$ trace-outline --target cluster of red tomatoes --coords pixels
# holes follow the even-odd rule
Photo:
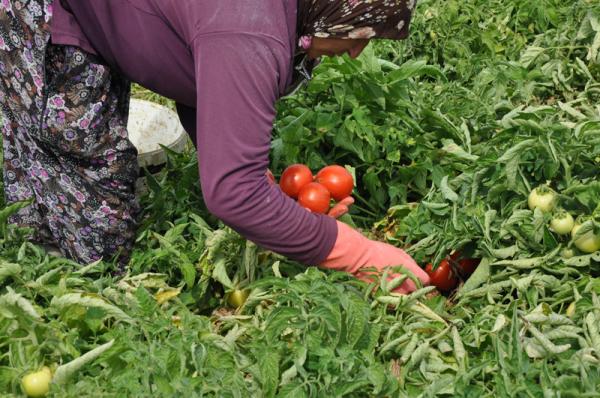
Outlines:
[[[431,284],[439,290],[443,292],[447,292],[453,289],[457,286],[459,280],[459,276],[466,280],[475,270],[481,261],[480,259],[470,258],[463,257],[461,251],[457,251],[442,261],[434,271],[432,263],[427,264],[425,270],[431,279]]]
[[[282,174],[279,183],[281,190],[290,197],[296,199],[300,205],[316,213],[327,213],[330,207],[331,199],[339,201],[351,195],[354,186],[354,180],[351,174],[344,167],[337,165],[332,165],[324,167],[314,176],[309,168],[303,164],[295,164],[286,168]]]

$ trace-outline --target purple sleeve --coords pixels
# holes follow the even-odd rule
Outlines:
[[[276,51],[278,44],[260,36],[231,35],[213,35],[196,39],[193,45],[196,66],[197,96],[197,142],[201,185],[204,198],[210,212],[214,214],[243,236],[261,246],[300,262],[313,265],[321,263],[331,251],[337,236],[337,226],[333,218],[308,212],[274,186],[269,183],[265,175],[268,165],[272,126],[275,115],[275,102],[278,97],[283,55],[279,59]]]
[[[53,9],[53,13],[51,21],[51,40],[53,44],[69,45],[78,47],[91,54],[97,55],[96,52],[85,37],[78,22],[77,22],[70,9],[65,8],[61,1],[54,1],[52,5]]]

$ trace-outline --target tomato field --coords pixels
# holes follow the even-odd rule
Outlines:
[[[306,89],[279,102],[270,166],[277,178],[288,165],[302,162],[315,171],[332,164],[344,165],[355,175],[354,204],[345,220],[372,237],[404,248],[423,266],[446,263],[459,285],[437,296],[433,287],[422,287],[406,297],[390,293],[400,281],[381,276],[381,285],[369,286],[347,275],[297,264],[248,242],[208,213],[202,200],[194,151],[169,155],[168,165],[157,175],[146,174],[149,190],[141,199],[144,211],[134,254],[125,275],[112,275],[115,265],[108,261],[82,266],[50,255],[26,240],[27,230],[9,227],[5,219],[21,205],[0,206],[0,396],[23,397],[22,377],[40,371],[38,379],[47,382],[47,366],[53,381],[46,396],[65,397],[264,397],[600,397],[600,3],[596,0],[420,0],[408,41],[372,43],[358,59],[326,58]],[[134,95],[163,100],[136,88]]]

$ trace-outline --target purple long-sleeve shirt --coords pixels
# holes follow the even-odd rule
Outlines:
[[[291,80],[292,60],[295,49],[297,0],[61,0],[55,0],[52,33],[52,43],[74,45],[101,56],[108,64],[131,80],[176,101],[185,128],[196,137],[202,190],[209,210],[245,237],[266,248],[308,264],[317,264],[323,261],[332,249],[337,235],[335,220],[329,217],[308,212],[268,182],[265,173],[268,167],[272,127],[275,116],[275,103]]]

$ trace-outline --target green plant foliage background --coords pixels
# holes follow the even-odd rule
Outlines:
[[[527,208],[527,195],[533,187],[546,183],[558,193],[559,205],[581,219],[586,231],[600,231],[600,2],[589,0],[490,0],[421,0],[407,41],[373,43],[359,59],[325,59],[305,92],[279,101],[272,153],[272,169],[277,176],[289,163],[305,162],[314,170],[332,162],[352,167],[359,181],[351,217],[368,235],[405,248],[421,263],[437,262],[454,250],[484,259],[478,269],[453,295],[433,296],[427,286],[406,297],[390,294],[395,283],[383,275],[376,289],[346,275],[297,264],[246,241],[209,214],[203,204],[194,151],[170,155],[166,167],[156,175],[147,172],[148,193],[141,198],[144,216],[127,275],[114,277],[111,259],[85,266],[51,256],[27,240],[27,230],[7,226],[6,218],[24,204],[0,207],[0,396],[22,397],[20,378],[26,373],[49,365],[57,376],[48,395],[58,397],[207,397],[345,397],[584,397],[600,396],[600,252],[565,258],[560,253],[573,245],[571,238],[555,235],[547,226],[552,215]],[[227,294],[240,287],[251,291],[245,305],[236,310],[227,305]],[[133,95],[172,106],[171,102],[136,86]]]

